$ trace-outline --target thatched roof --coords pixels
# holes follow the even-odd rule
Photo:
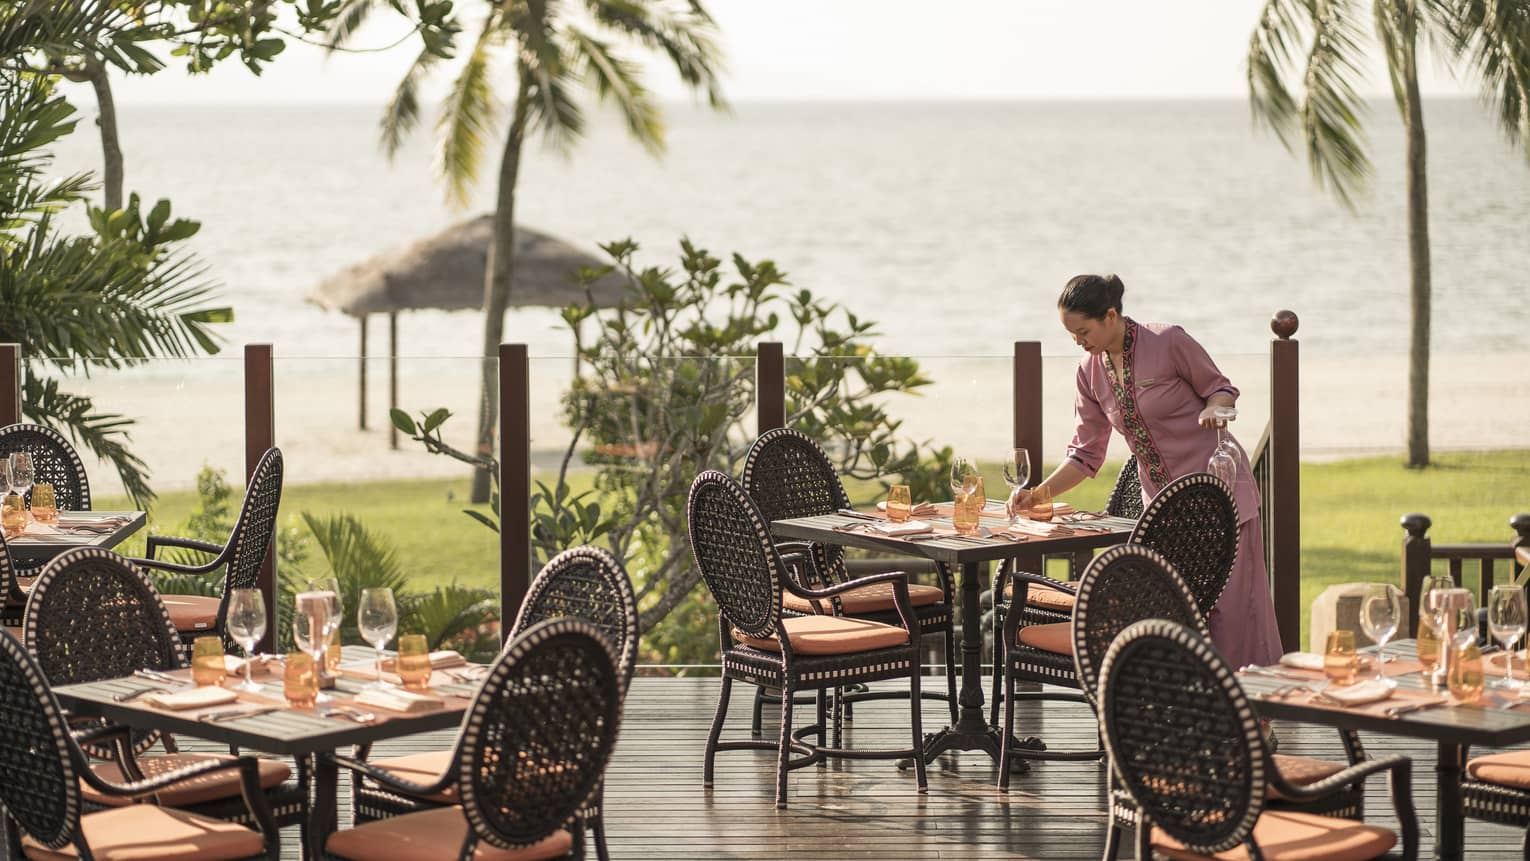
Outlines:
[[[421,309],[461,310],[481,308],[493,215],[484,215],[449,227],[441,232],[398,249],[383,252],[327,278],[306,296],[306,300],[328,310],[338,310],[353,316]],[[509,300],[511,306],[562,306],[586,299],[572,275],[581,266],[599,267],[609,262],[535,229],[517,226],[514,271]],[[601,306],[614,305],[622,296],[621,280],[610,275],[594,285],[594,301]]]

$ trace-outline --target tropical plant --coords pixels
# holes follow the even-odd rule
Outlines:
[[[135,195],[124,210],[89,212],[92,235],[62,236],[53,221],[62,210],[81,203],[93,180],[87,173],[49,179],[53,159],[46,148],[75,127],[74,109],[56,94],[50,80],[0,67],[0,341],[20,343],[26,363],[22,410],[29,419],[64,429],[76,442],[114,464],[128,494],[142,507],[153,499],[144,463],[126,448],[131,418],[97,411],[91,399],[66,392],[44,369],[86,374],[138,364],[153,356],[184,357],[220,349],[212,326],[232,319],[231,309],[208,305],[213,290],[199,261],[179,247],[200,228],[194,220],[172,218],[169,201],[160,201],[144,214]],[[110,26],[121,17],[98,4],[68,3],[73,13],[62,20],[24,17],[32,4],[0,8],[0,57],[31,52],[67,36],[56,31],[67,22],[86,32]]]
[[[1410,335],[1406,440],[1410,467],[1429,464],[1428,414],[1431,272],[1428,220],[1425,123],[1418,79],[1418,59],[1421,42],[1436,48],[1459,72],[1474,76],[1510,142],[1524,149],[1530,134],[1530,0],[1371,0],[1369,12],[1405,131],[1410,275]],[[1247,64],[1248,85],[1254,117],[1269,127],[1290,150],[1301,141],[1316,183],[1333,191],[1343,204],[1353,209],[1356,193],[1365,187],[1372,172],[1363,129],[1365,106],[1354,88],[1362,64],[1364,4],[1356,0],[1266,0],[1250,42]]]
[[[481,25],[455,76],[437,122],[438,151],[437,168],[451,202],[465,204],[498,121],[495,55],[505,49],[513,65],[515,88],[499,164],[493,229],[484,288],[484,330],[482,356],[495,356],[502,338],[514,266],[514,216],[523,142],[535,133],[560,150],[569,150],[586,132],[580,93],[591,90],[596,100],[619,110],[631,135],[655,154],[664,150],[662,111],[642,80],[640,65],[626,54],[632,47],[663,54],[687,86],[704,94],[714,108],[724,107],[719,78],[721,63],[714,22],[699,0],[607,0],[511,2],[485,0]],[[382,118],[382,146],[391,158],[420,119],[419,87],[444,53],[427,45],[401,80]],[[476,455],[490,455],[497,418],[497,365],[484,362]],[[332,44],[344,46],[370,11],[382,5],[375,0],[349,0],[331,35]],[[475,469],[471,501],[487,502],[490,491],[488,470]]]

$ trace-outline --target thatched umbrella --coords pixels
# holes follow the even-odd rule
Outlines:
[[[366,360],[368,355],[367,316],[381,312],[389,316],[390,409],[397,406],[397,318],[400,311],[421,309],[456,310],[481,310],[493,215],[485,215],[450,226],[439,233],[357,263],[322,281],[305,299],[327,310],[338,310],[358,319],[360,326],[360,428],[366,429]],[[562,306],[586,300],[584,290],[573,277],[580,267],[599,267],[608,262],[546,234],[526,227],[517,227],[514,274],[509,299],[510,306]],[[618,303],[624,289],[619,278],[608,277],[596,282],[591,291],[597,305],[608,306]]]

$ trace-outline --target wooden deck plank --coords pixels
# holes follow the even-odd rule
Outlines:
[[[841,761],[792,773],[788,810],[774,809],[774,754],[758,750],[719,753],[714,787],[708,791],[701,783],[702,754],[716,701],[716,678],[638,678],[633,681],[617,751],[607,774],[607,828],[613,859],[717,858],[722,859],[1099,859],[1105,830],[1103,769],[1095,763],[1037,762],[1029,774],[1015,777],[1007,794],[995,789],[995,769],[982,754],[946,755],[930,767],[928,795],[917,794],[912,773],[899,771],[891,761]],[[1018,725],[1020,735],[1038,735],[1055,747],[1084,748],[1096,740],[1092,716],[1079,703],[1050,703],[1027,708]],[[1414,757],[1414,792],[1425,840],[1422,857],[1430,855],[1434,804],[1434,748],[1424,743],[1367,734],[1363,740],[1371,754],[1400,753]],[[906,705],[895,700],[861,704],[846,734],[847,746],[907,746]],[[1470,859],[1520,859],[1523,831],[1485,823],[1467,822],[1467,848]],[[1343,755],[1337,732],[1321,727],[1277,723],[1281,752],[1339,759]],[[377,744],[373,756],[391,756],[449,745],[454,733],[442,732]],[[724,738],[747,739],[752,689],[736,684]],[[1395,827],[1385,781],[1372,779],[1367,788],[1368,822]],[[945,706],[926,701],[922,717],[927,731],[945,724]],[[349,779],[342,779],[341,824],[349,823]],[[779,710],[766,710],[765,734],[773,739]],[[296,858],[295,830],[289,829],[284,857]],[[797,724],[812,720],[812,707],[796,708]]]

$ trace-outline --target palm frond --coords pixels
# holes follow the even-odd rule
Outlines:
[[[366,21],[382,0],[346,0],[325,33],[326,50],[331,53],[348,45],[351,39]]]
[[[547,142],[555,149],[566,152],[582,137],[585,129],[584,116],[576,97],[576,83],[561,66],[557,75],[543,65],[533,68],[522,67],[522,73],[530,82],[528,89],[528,113],[530,126],[543,134]]]
[[[101,34],[129,24],[132,19],[119,5],[105,0],[21,0],[0,5],[0,57],[18,57],[35,52],[56,55],[69,55],[78,45],[96,42]]]
[[[61,391],[58,381],[29,371],[25,376],[23,391],[23,413],[28,420],[64,431],[73,442],[114,465],[125,490],[138,508],[147,508],[156,497],[147,482],[149,472],[145,462],[126,448],[134,420],[119,414],[97,412],[90,398]]]
[[[1373,14],[1378,41],[1382,48],[1389,80],[1399,114],[1405,114],[1407,110],[1407,99],[1408,75],[1417,73],[1415,64],[1419,23],[1417,13],[1394,0],[1373,0]]]
[[[704,91],[711,107],[724,108],[726,103],[721,87],[721,78],[725,65],[715,22],[698,1],[681,4],[624,0],[586,0],[592,16],[603,25],[635,39],[645,47],[665,53],[683,82],[693,89]]]
[[[662,112],[650,93],[642,84],[640,66],[617,55],[608,44],[573,26],[566,27],[565,38],[571,47],[571,53],[580,58],[584,78],[590,82],[600,100],[613,105],[621,112],[633,137],[652,153],[662,152],[665,144]]]
[[[1454,55],[1469,66],[1479,80],[1483,100],[1491,106],[1500,126],[1512,144],[1518,145],[1526,157],[1530,160],[1530,0],[1466,0],[1454,6],[1455,17],[1450,20],[1450,40]]]
[[[1294,141],[1299,119],[1297,102],[1287,81],[1294,68],[1293,46],[1303,35],[1301,23],[1308,17],[1294,0],[1267,0],[1250,40],[1246,63],[1246,71],[1251,111],[1255,123],[1267,126],[1288,149],[1294,149]]]
[[[420,105],[418,95],[419,86],[439,57],[428,49],[422,49],[396,88],[393,96],[385,108],[380,124],[381,146],[388,158],[393,158],[401,147],[405,137],[417,127],[420,114]]]
[[[477,179],[486,139],[493,134],[497,119],[497,105],[490,82],[492,37],[494,32],[493,22],[487,22],[453,83],[437,124],[438,142],[437,173],[447,184],[448,200],[457,205],[466,205],[473,184]]]
[[[1301,107],[1303,132],[1310,168],[1319,186],[1331,189],[1345,206],[1353,208],[1355,193],[1363,188],[1372,169],[1366,152],[1362,120],[1365,105],[1356,92],[1353,81],[1361,75],[1358,63],[1360,30],[1353,16],[1352,0],[1317,0],[1312,18],[1313,33],[1303,80],[1305,92]]]

